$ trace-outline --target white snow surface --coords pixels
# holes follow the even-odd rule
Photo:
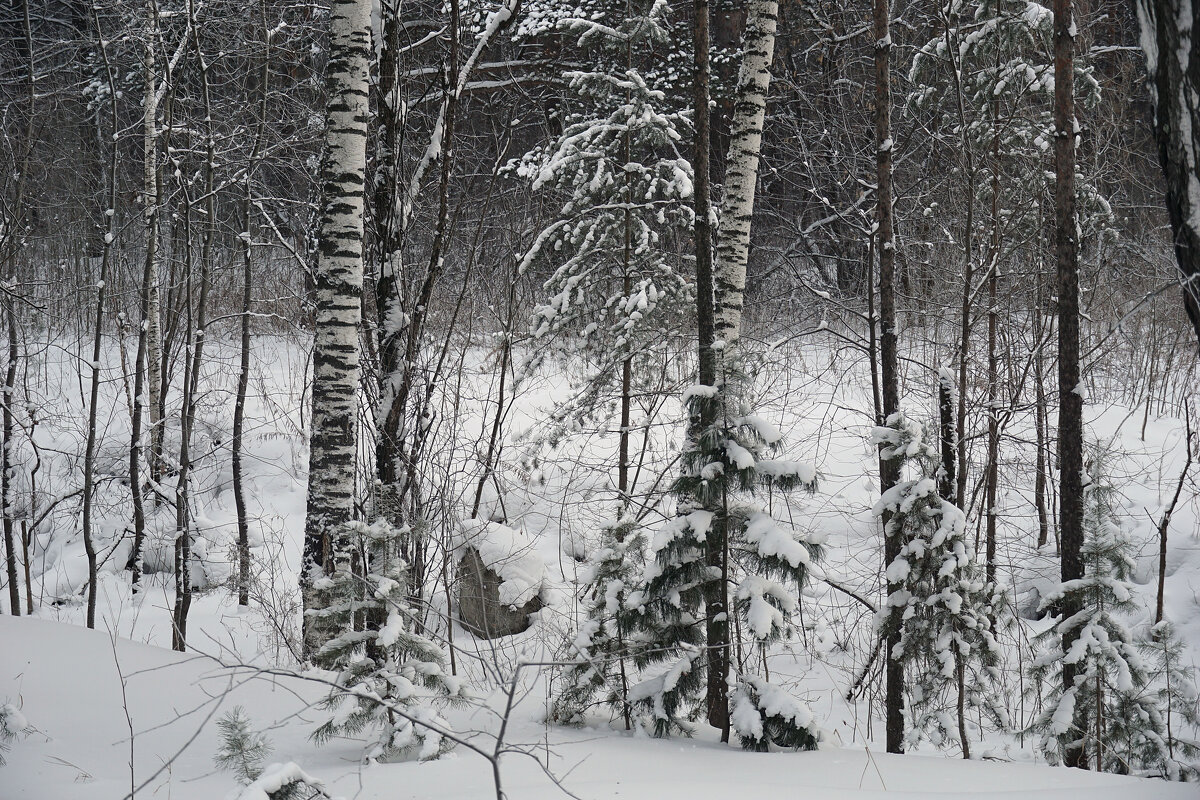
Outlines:
[[[279,766],[265,772],[264,781],[302,772],[324,782],[332,796],[368,800],[472,800],[495,797],[489,761],[462,748],[439,761],[357,766],[360,744],[341,740],[319,750],[305,739],[318,715],[308,706],[323,694],[319,684],[296,677],[283,677],[222,665],[218,659],[194,653],[180,654],[74,626],[37,619],[2,617],[0,627],[0,686],[19,698],[35,732],[16,743],[0,773],[0,800],[119,800],[130,792],[130,746],[119,675],[125,675],[128,709],[134,731],[133,768],[138,797],[207,800],[238,797],[241,787],[211,764],[217,741],[213,720],[240,703],[257,727],[269,728]],[[725,800],[732,797],[826,800],[882,798],[1035,798],[1039,800],[1169,800],[1195,797],[1195,787],[1044,766],[877,753],[826,742],[818,752],[751,754],[720,744],[704,731],[694,739],[652,740],[608,729],[547,728],[536,722],[537,705],[518,709],[508,741],[529,747],[570,792],[586,800],[629,797],[669,800]],[[558,800],[566,796],[531,757],[511,754],[500,761],[505,791],[512,800]]]

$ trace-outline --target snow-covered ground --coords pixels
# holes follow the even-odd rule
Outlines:
[[[467,800],[495,796],[491,762],[462,748],[437,762],[358,766],[359,743],[339,740],[319,750],[306,740],[320,714],[310,706],[323,695],[321,684],[224,665],[206,655],[182,654],[57,622],[0,617],[0,685],[23,705],[32,733],[15,747],[0,775],[0,797],[4,800],[116,800],[137,789],[136,797],[210,800],[237,794],[232,779],[212,765],[218,742],[214,720],[240,704],[273,741],[273,759],[298,761],[307,773],[325,781],[332,794],[350,798]],[[1198,796],[1194,786],[1022,764],[917,756],[891,756],[866,748],[831,745],[813,753],[748,754],[702,737],[692,740],[653,740],[607,729],[548,728],[535,721],[541,704],[530,694],[517,709],[505,743],[514,749],[500,760],[502,787],[511,800],[547,800],[567,797],[702,800],[733,797],[828,800],[844,798],[1025,798],[1111,800],[1190,798]],[[491,712],[503,707],[504,692],[497,690],[475,707],[455,715],[459,729],[494,728]],[[494,737],[480,734],[472,740],[488,751],[495,747]]]
[[[601,523],[613,514],[613,473],[604,467],[617,447],[612,425],[579,426],[553,448],[540,438],[548,412],[571,393],[563,375],[544,375],[523,385],[508,419],[510,435],[499,475],[484,488],[484,510],[502,507],[507,523],[524,531],[545,566],[543,595],[551,601],[528,633],[488,644],[455,629],[459,670],[474,688],[476,700],[447,714],[454,729],[491,753],[511,684],[517,687],[500,773],[510,800],[577,797],[948,797],[1143,798],[1200,797],[1194,787],[1052,768],[1037,763],[1029,738],[983,732],[974,762],[963,762],[928,745],[903,758],[883,754],[880,696],[873,690],[849,703],[844,695],[871,655],[872,611],[853,594],[875,604],[880,594],[879,531],[869,511],[877,496],[875,453],[867,442],[869,384],[859,362],[840,361],[821,347],[785,350],[760,376],[760,412],[787,435],[786,455],[812,462],[822,481],[816,495],[778,499],[795,525],[825,536],[824,577],[804,592],[800,638],[775,647],[768,656],[772,680],[807,700],[826,735],[819,753],[748,754],[707,737],[661,741],[630,735],[597,718],[587,730],[543,725],[552,670],[525,667],[513,678],[516,663],[554,660],[577,612],[573,581]],[[232,776],[215,770],[216,720],[238,704],[274,744],[273,760],[295,761],[345,798],[477,798],[494,793],[491,763],[465,746],[438,762],[361,766],[362,742],[341,739],[319,748],[307,739],[326,713],[313,707],[326,688],[314,680],[255,669],[291,670],[298,614],[295,570],[304,511],[304,350],[293,343],[262,337],[249,406],[248,477],[257,578],[252,607],[240,610],[225,585],[235,520],[228,462],[230,354],[219,349],[207,376],[193,500],[207,587],[193,601],[188,655],[169,652],[172,588],[168,572],[152,571],[140,596],[131,596],[119,539],[127,519],[120,482],[103,481],[99,496],[106,565],[101,581],[98,631],[84,630],[80,592],[86,578],[76,512],[69,497],[46,520],[33,551],[37,619],[0,618],[0,700],[19,706],[34,731],[16,742],[0,774],[0,799],[121,798],[137,787],[136,797],[222,798],[237,789]],[[1142,436],[1141,411],[1090,401],[1086,416],[1093,432],[1112,442],[1127,531],[1141,549],[1135,578],[1141,607],[1152,610],[1157,578],[1157,524],[1185,459],[1183,421],[1151,415]],[[1031,413],[1015,417],[1006,433],[1000,498],[1000,572],[1016,586],[1018,606],[1029,610],[1058,573],[1052,546],[1036,549]],[[40,397],[40,503],[47,504],[71,488],[80,436],[73,372],[48,357]],[[439,416],[437,459],[455,470],[468,509],[483,439],[495,407],[489,396],[492,364],[482,351],[467,354],[459,414]],[[1194,482],[1188,482],[1171,526],[1164,608],[1200,661],[1200,518]],[[679,405],[672,400],[659,410],[638,488],[669,484]],[[111,404],[102,445],[117,475],[129,428],[123,390],[115,378],[104,387]],[[1013,720],[1028,721],[1034,710],[1020,699],[1021,663],[1014,637],[1005,669]],[[166,504],[150,518],[158,545],[147,554],[152,568],[164,569],[174,513]],[[927,410],[927,386],[911,375],[906,407]],[[1046,623],[1027,618],[1019,631],[1025,640]]]

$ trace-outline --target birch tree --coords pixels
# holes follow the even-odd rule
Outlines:
[[[333,552],[344,525],[351,520],[354,508],[357,396],[360,371],[359,334],[363,277],[363,223],[368,112],[368,86],[371,51],[371,5],[365,0],[335,0],[331,8],[329,58],[326,70],[326,154],[321,169],[323,204],[320,217],[315,275],[316,305],[308,491],[301,583],[305,609],[312,608],[314,583],[333,565]],[[322,633],[306,619],[304,630],[305,653],[310,655],[321,643]]]
[[[664,642],[664,649],[652,648],[639,666],[670,660],[667,672],[644,681],[630,693],[633,701],[653,708],[657,734],[668,730],[684,695],[698,690],[698,665],[705,665],[705,706],[708,723],[721,731],[722,742],[730,738],[731,630],[728,587],[740,553],[754,554],[766,528],[776,529],[768,514],[747,504],[733,505],[735,499],[764,484],[815,489],[816,474],[808,465],[760,458],[764,450],[778,447],[780,433],[765,429],[743,404],[739,347],[751,225],[778,11],[777,2],[756,0],[750,4],[734,107],[723,200],[712,272],[712,329],[707,327],[707,178],[708,43],[707,16],[698,13],[695,22],[697,163],[695,167],[700,384],[688,390],[684,399],[690,413],[689,436],[682,455],[683,469],[673,488],[680,512],[656,537],[655,555],[643,578],[642,589],[629,601],[649,639]],[[738,609],[783,602],[770,577],[775,568],[748,557],[746,576],[738,586]],[[795,556],[777,571],[800,582],[814,551],[788,531],[789,551]],[[702,600],[704,609],[703,648],[692,614]],[[761,692],[747,689],[738,696],[752,705]],[[779,633],[773,629],[754,632],[763,642]],[[681,681],[680,672],[693,676]]]
[[[729,385],[730,375],[739,367],[739,348],[750,239],[768,91],[778,17],[778,3],[773,0],[752,0],[748,5],[742,60],[734,99],[730,141],[715,250],[714,277],[714,345],[722,350],[721,365],[726,392],[742,390]],[[723,730],[723,738],[728,740],[729,726],[728,674],[730,663],[730,639],[727,588],[727,508],[714,525],[714,535],[707,540],[708,565],[719,568],[720,584],[710,583],[706,595],[706,623],[711,660],[708,675],[709,722]]]

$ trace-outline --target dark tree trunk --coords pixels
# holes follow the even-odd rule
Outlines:
[[[899,410],[899,368],[897,342],[895,299],[895,244],[892,209],[892,177],[893,145],[890,122],[892,100],[890,86],[890,3],[886,0],[873,0],[873,30],[874,40],[877,207],[876,216],[879,266],[880,356],[880,372],[884,421]],[[886,746],[889,753],[902,753],[904,748],[904,667],[892,652],[900,643],[900,626],[890,626],[886,643]],[[886,492],[899,482],[899,460],[880,458],[881,492]],[[884,570],[899,556],[903,543],[899,537],[884,534]],[[887,595],[901,589],[900,585],[888,580]],[[886,532],[889,515],[884,515],[883,524]]]
[[[1064,583],[1083,578],[1083,565],[1080,553],[1083,541],[1083,399],[1080,393],[1079,298],[1078,250],[1075,205],[1076,136],[1073,89],[1074,65],[1074,29],[1072,0],[1053,0],[1055,85],[1054,106],[1055,142],[1055,247],[1058,283],[1059,361],[1058,365],[1059,423],[1061,579]],[[1083,749],[1077,746],[1063,754],[1067,766],[1082,767],[1087,763]],[[1075,664],[1063,663],[1062,675],[1064,691],[1074,691],[1077,671]],[[1079,612],[1078,601],[1064,599],[1058,611],[1063,620]],[[1077,629],[1063,633],[1063,652],[1069,652],[1078,634]]]
[[[1185,308],[1200,340],[1200,248],[1199,197],[1188,188],[1200,178],[1200,57],[1192,38],[1200,27],[1200,5],[1183,0],[1137,0],[1143,43],[1151,45],[1147,52],[1148,77],[1155,108],[1153,126],[1161,165],[1166,181],[1166,204],[1174,238],[1175,253],[1183,284]],[[1191,25],[1180,25],[1183,12],[1190,9]]]
[[[940,431],[941,473],[939,480],[939,493],[942,498],[952,502],[954,498],[956,475],[956,439],[954,417],[953,375],[944,370],[939,376],[938,387],[938,400]]]
[[[697,329],[699,368],[698,382],[702,385],[715,386],[717,382],[716,354],[712,346],[715,338],[714,324],[713,269],[710,180],[710,61],[709,0],[695,0],[693,17],[694,89],[693,103],[695,134],[693,161],[694,178]],[[707,684],[707,706],[709,723],[724,730],[727,726],[728,706],[726,675],[711,662],[711,650]],[[706,590],[706,634],[710,642],[720,635],[720,624],[714,617],[714,604],[708,602],[714,592]],[[706,556],[707,565],[720,569],[724,547],[709,540]],[[701,430],[715,422],[706,415],[690,421],[690,433],[695,439]]]

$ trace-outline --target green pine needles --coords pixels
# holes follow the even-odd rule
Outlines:
[[[996,638],[997,625],[1010,618],[1005,594],[987,580],[966,537],[966,518],[961,509],[937,494],[937,438],[923,425],[898,411],[872,433],[883,459],[899,460],[909,476],[883,494],[873,511],[886,519],[885,536],[901,538],[900,554],[886,567],[888,580],[902,586],[890,595],[880,616],[881,635],[898,630],[900,642],[891,655],[905,664],[907,741],[914,745],[927,738],[939,746],[957,738],[965,757],[970,753],[968,720],[976,709],[999,727],[1008,727],[1008,718],[998,694],[1000,648]]]
[[[340,632],[321,647],[314,657],[315,665],[336,673],[334,689],[323,705],[334,714],[313,733],[314,740],[321,744],[336,736],[357,734],[370,729],[378,734],[364,756],[367,760],[393,761],[414,755],[422,760],[439,757],[454,745],[445,735],[451,729],[438,710],[446,704],[465,700],[463,684],[449,672],[445,652],[428,637],[414,632],[413,613],[407,602],[406,567],[399,556],[398,541],[400,532],[381,518],[368,525],[361,522],[348,522],[348,540],[354,551],[340,554],[336,572],[313,585],[321,601],[317,606],[323,625]]]
[[[1139,637],[1131,628],[1141,609],[1134,599],[1133,573],[1136,550],[1122,528],[1117,507],[1118,488],[1109,476],[1111,453],[1103,444],[1092,448],[1085,505],[1082,579],[1064,583],[1042,600],[1042,609],[1077,608],[1078,612],[1043,632],[1035,641],[1042,650],[1030,669],[1035,691],[1042,690],[1043,709],[1029,729],[1040,737],[1042,753],[1052,763],[1073,762],[1106,772],[1162,775],[1179,779],[1195,775],[1196,743],[1179,737],[1179,729],[1196,718],[1195,689],[1190,668],[1181,663],[1181,648],[1170,624],[1161,623]],[[1074,685],[1063,687],[1062,664],[1075,664]]]
[[[809,464],[769,457],[779,450],[782,437],[775,427],[751,411],[726,384],[725,389],[695,385],[683,397],[692,419],[712,419],[713,423],[692,430],[682,455],[682,470],[672,489],[680,512],[657,532],[651,545],[652,555],[637,590],[629,596],[627,624],[635,665],[648,674],[630,692],[630,701],[645,714],[656,736],[687,730],[699,711],[709,665],[704,615],[706,593],[716,581],[735,617],[732,634],[741,633],[741,640],[759,650],[792,634],[799,595],[821,553],[820,540],[779,523],[762,500],[772,492],[815,491],[818,475]],[[810,716],[777,700],[787,695],[758,676],[730,676],[737,684],[732,722],[747,747],[760,750],[769,740],[786,747],[815,747],[816,737]],[[712,565],[706,554],[707,539],[715,534],[726,544],[720,567]]]

